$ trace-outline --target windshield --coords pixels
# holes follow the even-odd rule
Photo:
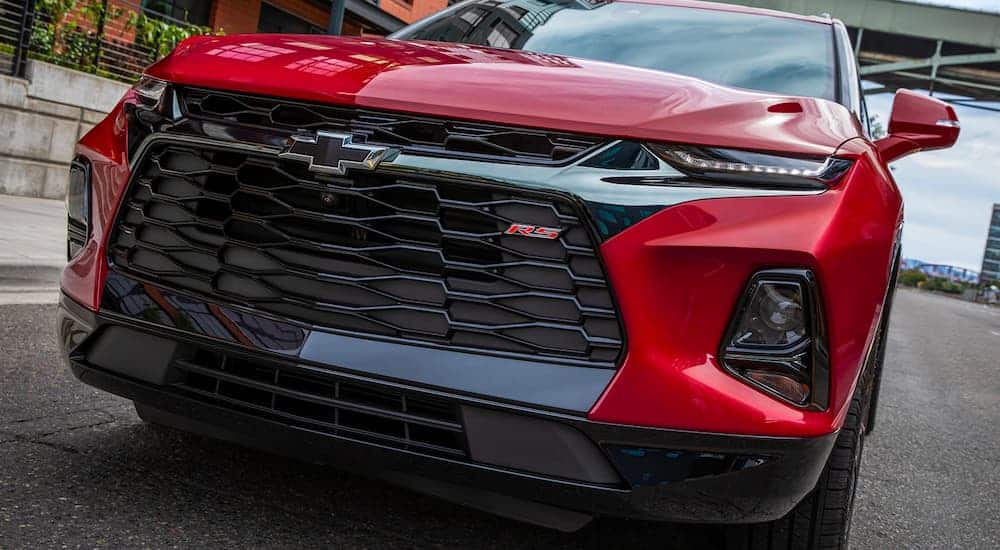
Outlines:
[[[456,42],[572,56],[682,74],[730,86],[777,93],[836,100],[836,79],[832,31],[829,25],[779,17],[682,7],[619,2],[589,5],[564,1],[524,0],[501,2],[494,0],[472,0],[402,30],[392,37],[402,39]]]

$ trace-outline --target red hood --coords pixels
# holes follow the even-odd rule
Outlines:
[[[829,155],[843,142],[861,134],[859,125],[845,107],[827,100],[782,97],[738,90],[679,75],[559,56],[452,44],[306,35],[238,35],[222,37],[198,37],[186,40],[172,54],[149,69],[148,75],[182,84],[303,100],[619,137],[818,155]]]

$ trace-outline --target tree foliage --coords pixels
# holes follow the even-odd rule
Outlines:
[[[129,12],[126,28],[135,30],[135,43],[148,50],[154,61],[167,55],[179,43],[190,36],[214,34],[211,28],[191,25],[180,25],[172,23],[138,12]]]
[[[215,34],[211,28],[172,22],[148,15],[140,9],[133,11],[98,0],[38,0],[36,4],[36,18],[32,31],[29,49],[31,57],[74,69],[119,79],[127,78],[120,68],[108,67],[126,56],[135,67],[143,67],[165,56],[182,40],[195,35]],[[101,52],[112,45],[116,61],[110,61]]]

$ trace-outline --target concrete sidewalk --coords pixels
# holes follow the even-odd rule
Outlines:
[[[46,303],[55,301],[58,295],[58,283],[61,270],[65,264],[66,234],[65,208],[63,201],[0,195],[0,303]]]

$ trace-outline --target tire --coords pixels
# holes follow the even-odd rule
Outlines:
[[[864,443],[872,388],[875,376],[874,369],[869,368],[854,395],[849,411],[830,456],[814,490],[786,516],[768,523],[732,526],[727,530],[726,547],[732,550],[843,550],[847,548],[854,505],[854,499]]]

